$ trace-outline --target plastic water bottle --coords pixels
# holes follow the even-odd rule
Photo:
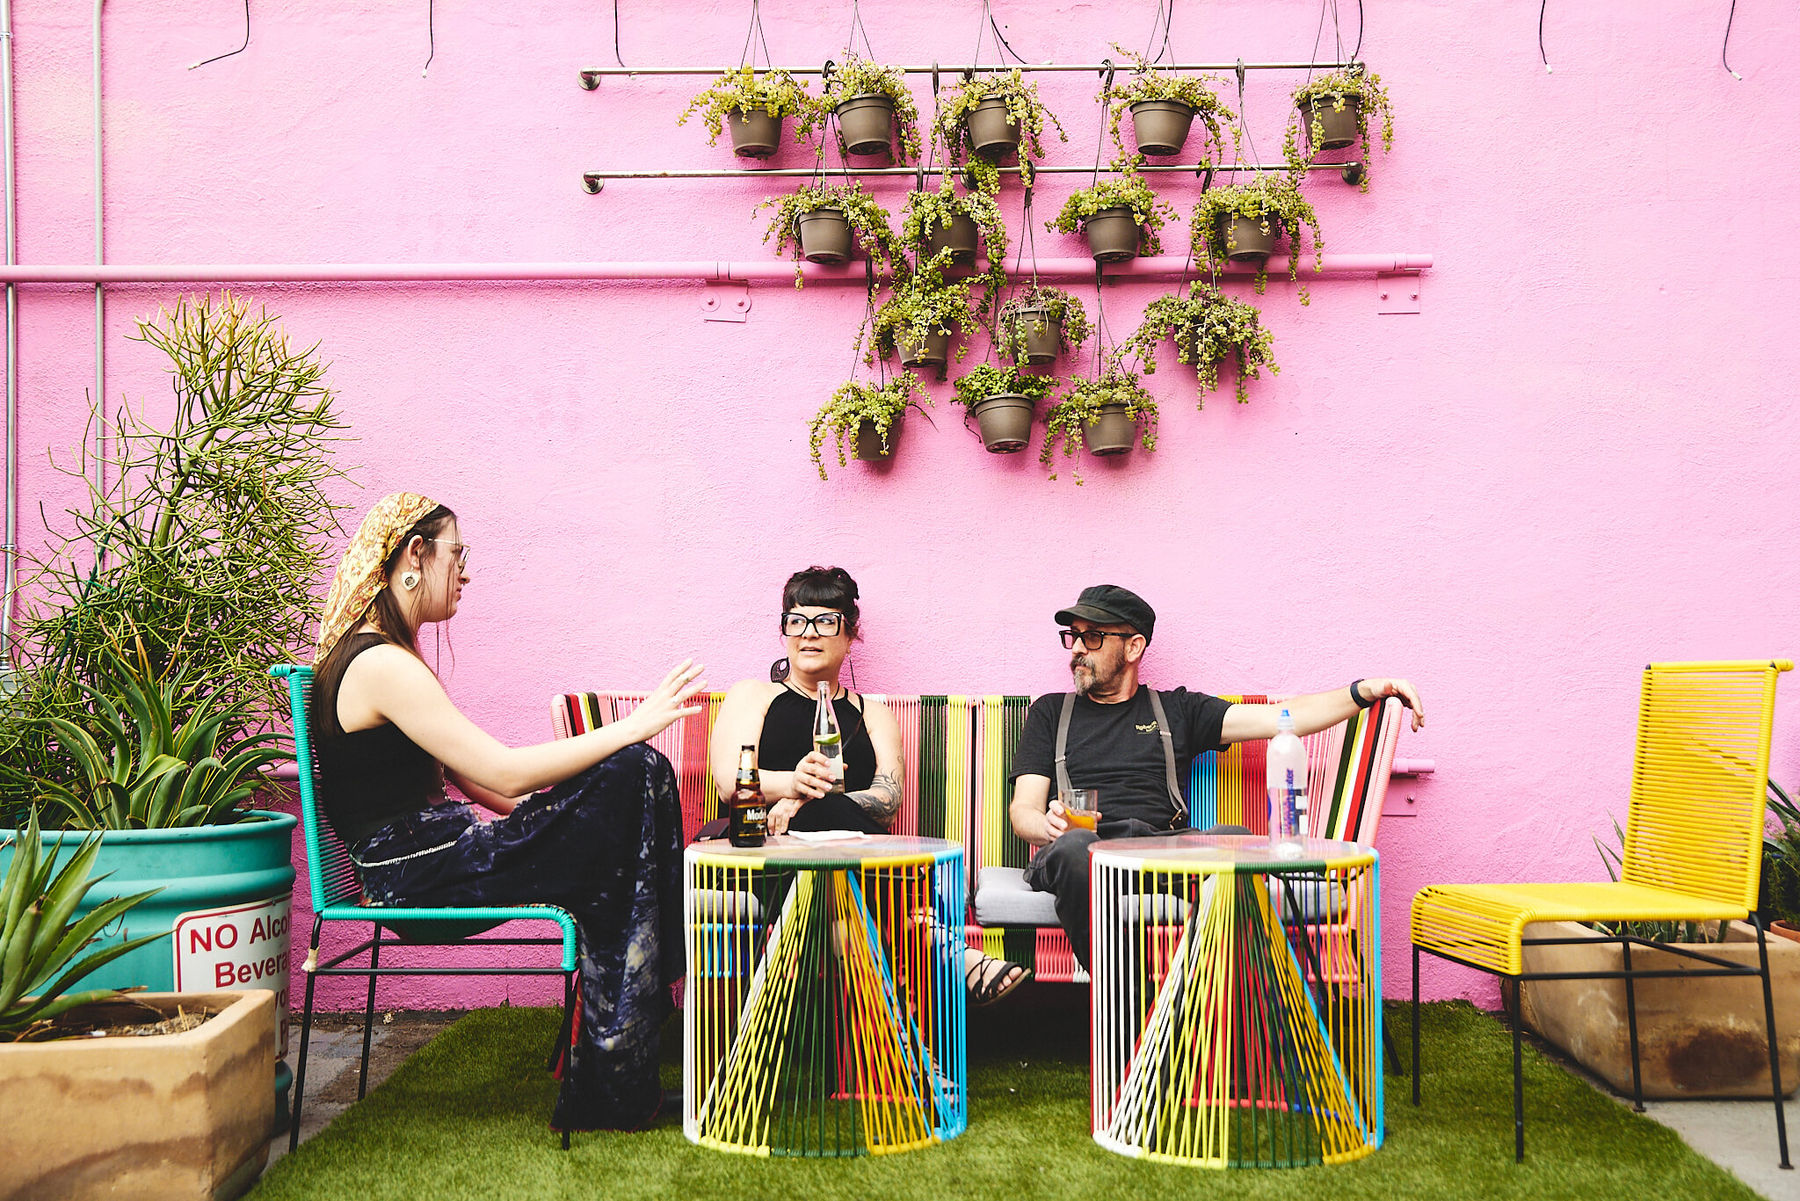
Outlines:
[[[1278,733],[1269,742],[1266,755],[1269,804],[1269,838],[1279,858],[1298,858],[1301,853],[1301,839],[1306,832],[1307,799],[1305,793],[1307,766],[1305,748],[1294,732],[1294,725],[1290,710],[1281,708],[1278,720]]]

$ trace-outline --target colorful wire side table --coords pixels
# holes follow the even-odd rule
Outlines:
[[[1180,835],[1099,842],[1092,848],[1092,1129],[1095,1142],[1120,1154],[1206,1167],[1287,1167],[1348,1162],[1371,1153],[1384,1139],[1378,855],[1371,847],[1307,838],[1297,859],[1277,859],[1264,836]]]
[[[929,838],[872,837],[813,844],[779,836],[760,848],[740,849],[721,843],[689,846],[684,856],[687,963],[683,1059],[683,1129],[688,1140],[717,1150],[777,1156],[853,1156],[910,1150],[953,1138],[967,1128],[966,1000],[962,977],[966,878],[960,844]]]

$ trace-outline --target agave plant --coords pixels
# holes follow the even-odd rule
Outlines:
[[[102,688],[78,684],[89,704],[84,722],[57,715],[40,718],[76,770],[73,779],[39,778],[33,800],[66,829],[143,829],[218,824],[234,821],[240,806],[267,784],[262,769],[293,757],[275,731],[238,735],[253,718],[247,701],[195,687],[180,659],[158,675],[140,646],[134,656],[110,649],[101,668]]]
[[[96,879],[90,877],[102,843],[98,834],[88,837],[60,871],[55,871],[55,855],[43,856],[38,823],[34,814],[27,828],[9,843],[16,843],[0,897],[0,1041],[17,1041],[42,1032],[51,1020],[77,1006],[117,996],[115,989],[100,989],[71,993],[66,990],[102,965],[166,935],[162,932],[121,942],[81,955],[105,927],[160,889],[106,900],[77,921],[70,921]]]

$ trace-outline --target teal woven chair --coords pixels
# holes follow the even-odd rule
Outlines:
[[[309,733],[308,710],[313,674],[311,667],[276,664],[269,674],[286,681],[291,711],[313,915],[311,937],[303,969],[307,976],[288,1145],[292,1151],[298,1142],[316,978],[323,976],[362,976],[368,978],[358,1100],[366,1091],[377,978],[382,976],[489,975],[561,975],[564,981],[563,1022],[552,1064],[560,1053],[575,1054],[572,1024],[577,976],[577,938],[573,917],[562,908],[546,905],[463,907],[374,906],[364,900],[351,856],[328,822],[321,820],[316,791],[316,767]],[[532,945],[561,945],[561,960],[557,966],[393,966],[380,963],[381,949],[399,945],[480,948]],[[321,961],[320,938],[326,922],[369,923],[371,935]],[[561,927],[558,937],[516,938],[474,937],[503,923],[524,919],[556,922]],[[345,966],[366,953],[368,966]],[[562,1149],[570,1146],[569,1132],[562,1132]]]

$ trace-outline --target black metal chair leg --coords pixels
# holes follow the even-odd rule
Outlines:
[[[308,969],[305,973],[306,979],[302,1024],[290,1115],[289,1152],[297,1149],[300,1131],[301,1112],[305,1081],[311,1020],[313,1011],[316,975]],[[322,922],[315,918],[307,961],[309,965],[316,960]]]
[[[565,979],[565,1016],[563,1026],[567,1055],[564,1068],[565,1072],[574,1072],[580,1033],[574,1030],[577,974],[572,971]],[[563,1151],[569,1151],[571,1143],[571,1133],[566,1127],[561,1133],[561,1147]]]
[[[358,1085],[358,1099],[362,1100],[366,1093],[372,1037],[372,1032],[379,949],[381,942],[381,927],[377,923],[374,928],[374,936],[370,950],[370,970],[366,998],[360,1073]]]
[[[1791,1170],[1793,1166],[1790,1160],[1785,1123],[1783,1092],[1780,1078],[1779,1055],[1772,1001],[1771,974],[1768,959],[1764,926],[1759,915],[1752,911],[1750,917],[1757,930],[1759,953],[1759,963],[1762,982],[1765,1013],[1765,1023],[1768,1039],[1773,1101],[1775,1105],[1781,1168]]]
[[[1420,1090],[1421,1065],[1420,1055],[1419,1008],[1419,975],[1420,953],[1418,946],[1414,944],[1412,948],[1411,1045],[1412,1055],[1412,1103],[1416,1106],[1421,1103]]]
[[[1515,1140],[1515,1162],[1523,1163],[1525,1139],[1524,1132],[1523,1107],[1521,1012],[1522,1008],[1521,982],[1515,980],[1508,1006],[1508,1012],[1512,1030]]]
[[[1639,1036],[1635,1013],[1635,993],[1631,962],[1631,943],[1628,937],[1622,944],[1624,979],[1627,1002],[1628,1032],[1632,1071],[1632,1095],[1634,1112],[1645,1113],[1642,1096]]]

